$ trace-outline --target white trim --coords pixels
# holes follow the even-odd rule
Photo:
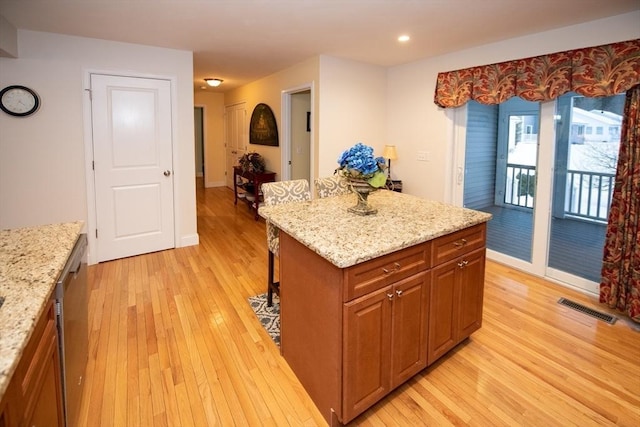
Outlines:
[[[184,247],[198,245],[199,243],[199,236],[198,232],[193,234],[187,235],[181,237],[179,247]]]
[[[556,101],[540,102],[539,115],[538,144],[536,159],[536,177],[535,204],[533,214],[532,247],[532,268],[537,275],[545,276],[547,265],[549,249],[551,204],[553,196],[553,176],[555,153],[555,142],[556,136],[554,118],[556,107]],[[543,193],[548,197],[536,197]]]
[[[531,264],[515,258],[487,249],[486,253],[489,260],[505,265],[516,270],[521,271],[546,280],[572,290],[591,296],[599,296],[599,284],[565,272],[549,268],[547,270],[547,274],[538,274],[531,270]]]
[[[281,161],[280,180],[289,180],[291,176],[291,170],[289,162],[291,155],[291,128],[290,124],[291,114],[291,97],[293,94],[309,90],[310,92],[310,107],[311,119],[309,173],[311,179],[315,179],[315,141],[314,134],[315,100],[315,93],[314,82],[312,81],[286,89],[281,92],[281,126],[282,134],[280,150],[281,156]],[[312,181],[308,184],[313,185]]]
[[[599,283],[588,280],[581,277],[549,267],[547,267],[545,278],[564,286],[583,293],[594,296],[599,296]]]
[[[203,184],[205,188],[209,187],[209,186],[206,180],[209,175],[209,172],[207,168],[207,161],[206,163],[207,155],[207,146],[206,142],[207,128],[207,121],[205,120],[206,114],[206,110],[207,106],[203,104],[194,104],[194,108],[202,108],[202,142],[203,170],[204,174],[203,179]],[[199,176],[199,172],[197,171],[195,176]]]
[[[451,118],[449,129],[452,135],[452,161],[447,163],[451,165],[447,172],[450,177],[447,194],[449,202],[457,206],[464,206],[464,185],[466,154],[467,104],[454,109],[449,109],[444,111],[453,110],[446,115]]]

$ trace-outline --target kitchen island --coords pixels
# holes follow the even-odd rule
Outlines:
[[[42,345],[32,339],[33,335],[41,332],[39,325],[45,325],[49,332],[52,322],[48,322],[52,309],[52,295],[55,289],[56,282],[84,226],[82,222],[67,223],[0,231],[0,296],[5,299],[0,309],[0,403],[6,406],[9,397],[5,395],[17,368],[30,344],[40,349]],[[0,426],[3,420],[3,406],[0,406]],[[55,323],[53,323],[53,333],[55,337]],[[15,401],[21,400],[22,396],[17,396]],[[54,424],[54,420],[49,420],[50,425]]]
[[[352,194],[260,208],[260,214],[280,229],[281,352],[329,424],[340,425],[348,423],[394,389],[432,363],[481,326],[484,279],[486,221],[492,217],[488,214],[381,189],[369,196],[369,201],[378,211],[377,215],[360,216],[347,212],[347,208],[355,204],[356,196]]]

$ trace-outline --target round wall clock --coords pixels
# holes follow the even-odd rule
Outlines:
[[[37,111],[40,105],[40,100],[36,92],[24,86],[17,85],[14,85],[3,88],[0,92],[0,109],[9,115],[20,117],[28,116]]]

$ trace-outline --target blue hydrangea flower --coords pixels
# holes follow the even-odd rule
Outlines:
[[[373,184],[381,183],[380,173],[384,176],[385,164],[385,159],[382,157],[374,157],[373,148],[358,142],[352,147],[344,151],[337,160],[339,165],[337,169],[342,175],[346,177],[364,179],[369,181],[371,185],[378,186]],[[378,178],[374,180],[374,176]]]

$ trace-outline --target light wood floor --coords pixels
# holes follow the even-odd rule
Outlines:
[[[199,245],[103,263],[88,268],[92,287],[90,298],[90,352],[80,426],[322,426],[327,425],[250,309],[247,297],[266,291],[267,258],[264,221],[255,221],[245,205],[233,206],[233,193],[225,188],[197,189]],[[561,296],[599,308],[593,299],[492,262],[487,263],[483,327],[433,366],[425,370],[354,421],[353,426],[435,426],[458,425],[495,426],[541,426],[640,425],[640,333],[621,320],[612,326],[556,304]]]

